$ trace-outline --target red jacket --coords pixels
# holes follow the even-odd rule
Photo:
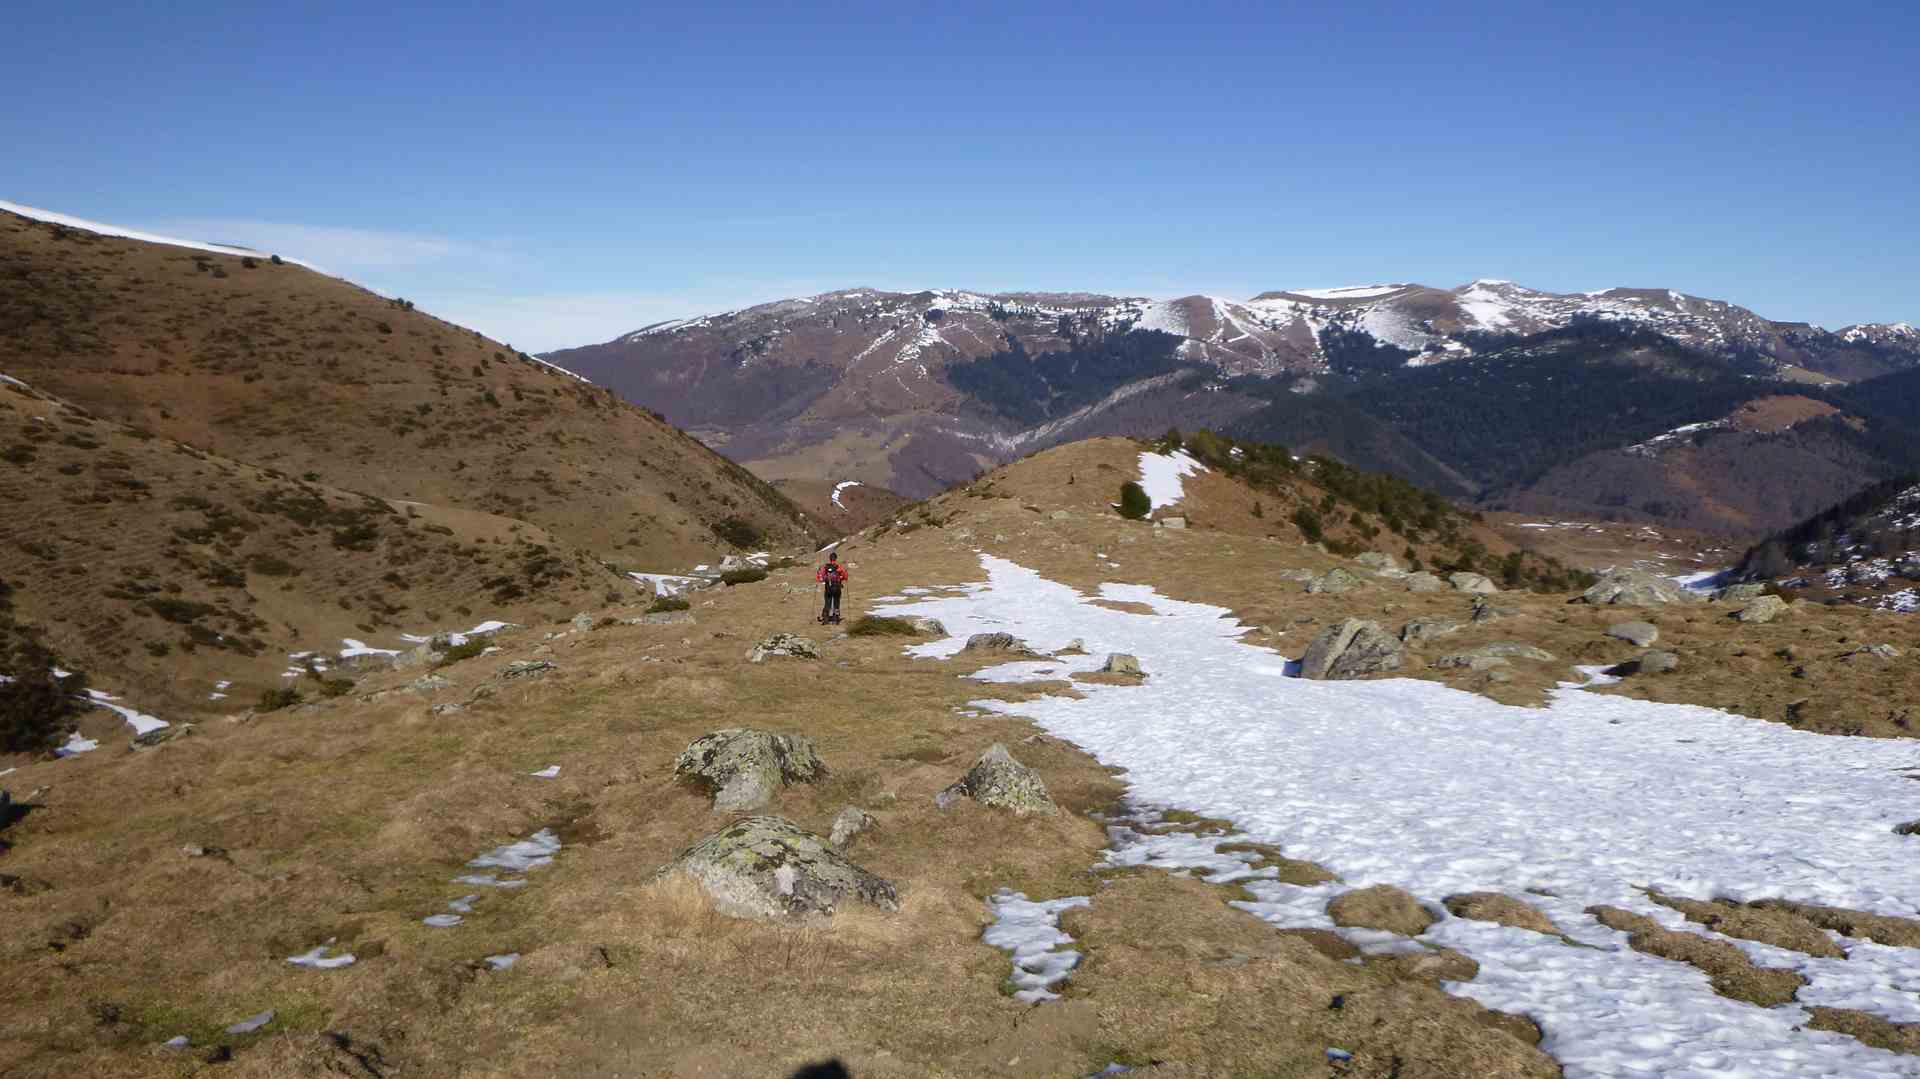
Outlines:
[[[848,575],[843,565],[831,562],[822,566],[816,573],[816,582],[842,586],[848,579]]]

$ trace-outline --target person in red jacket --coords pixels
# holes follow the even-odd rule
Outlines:
[[[837,561],[837,552],[829,552],[827,562],[816,572],[816,581],[824,586],[823,610],[819,620],[822,624],[841,622],[841,600],[843,587],[848,578],[847,570]]]

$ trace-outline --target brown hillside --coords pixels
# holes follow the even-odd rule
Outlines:
[[[569,543],[636,569],[671,569],[734,549],[717,537],[713,526],[737,517],[765,536],[753,546],[798,547],[813,541],[812,523],[763,483],[646,411],[479,335],[337,279],[290,265],[107,237],[0,213],[0,370],[103,416],[231,458],[347,490],[520,518]]]
[[[841,489],[837,505],[834,500],[836,482],[796,479],[779,479],[771,482],[774,488],[824,526],[834,538],[858,531],[885,520],[910,500],[892,491],[868,484]]]
[[[12,587],[13,618],[44,630],[46,644],[65,664],[89,671],[96,685],[168,720],[250,705],[264,689],[282,686],[291,652],[339,652],[346,637],[384,648],[407,647],[398,634],[467,628],[485,619],[542,624],[634,593],[634,587],[591,556],[530,524],[472,511],[383,500],[246,465],[101,418],[25,386],[0,382],[0,576]],[[116,730],[118,719],[98,711],[98,726],[95,735]],[[218,681],[230,681],[225,702],[208,699]],[[304,679],[308,695],[321,691],[316,681]]]

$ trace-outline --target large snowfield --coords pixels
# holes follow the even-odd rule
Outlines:
[[[1423,680],[1315,682],[1287,676],[1288,656],[1238,641],[1245,629],[1224,608],[1167,599],[1145,585],[1105,584],[1093,598],[1006,560],[982,555],[987,580],[964,591],[888,604],[879,613],[939,618],[954,636],[909,649],[922,657],[952,657],[971,633],[1007,631],[1048,652],[1081,638],[1089,654],[1003,664],[976,675],[986,681],[1049,679],[1098,668],[1109,651],[1137,655],[1149,676],[1141,686],[1079,685],[1085,699],[1051,696],[1023,702],[979,701],[976,707],[1025,717],[1125,772],[1133,800],[1231,821],[1249,837],[1334,870],[1342,882],[1307,889],[1245,873],[1258,901],[1235,904],[1278,925],[1330,927],[1325,904],[1346,889],[1388,882],[1413,892],[1441,919],[1421,939],[1460,950],[1480,963],[1480,976],[1448,990],[1536,1020],[1569,1076],[1920,1076],[1920,1058],[1874,1049],[1843,1035],[1804,1029],[1806,1004],[1856,1008],[1902,1023],[1920,1022],[1920,953],[1834,935],[1847,958],[1825,959],[1726,937],[1763,966],[1793,968],[1809,979],[1797,1002],[1767,1009],[1718,996],[1696,968],[1636,952],[1584,910],[1597,903],[1627,908],[1678,931],[1717,936],[1647,897],[1648,890],[1698,899],[1775,897],[1911,917],[1920,898],[1920,836],[1895,835],[1893,826],[1920,816],[1920,747],[1910,742],[1823,736],[1705,708],[1647,703],[1563,684],[1546,709],[1519,709]],[[1438,900],[1463,891],[1502,891],[1534,903],[1585,949],[1537,933],[1449,916]],[[1147,604],[1153,616],[1096,607],[1094,597]],[[1379,933],[1345,931],[1366,948],[1394,947]]]

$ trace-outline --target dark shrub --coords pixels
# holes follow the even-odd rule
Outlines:
[[[712,531],[722,540],[740,549],[749,549],[760,544],[764,538],[763,533],[749,521],[738,517],[731,516],[711,525]]]
[[[851,623],[846,632],[853,637],[894,636],[916,636],[917,632],[908,619],[896,617],[863,616]]]
[[[13,679],[0,684],[0,751],[38,753],[52,750],[71,727],[70,719],[89,707],[84,701],[86,678],[81,672],[58,678],[52,672],[54,657],[32,640],[18,643],[9,654],[0,655],[0,669],[6,669]]]
[[[1139,484],[1131,481],[1122,484],[1120,489],[1119,514],[1125,518],[1136,520],[1145,519],[1151,512],[1152,507],[1150,498]]]
[[[485,638],[471,638],[463,643],[449,648],[441,657],[437,665],[443,667],[463,660],[481,655],[489,645]]]
[[[763,581],[767,579],[768,575],[767,571],[758,567],[750,566],[724,572],[720,579],[727,586]]]
[[[688,600],[679,596],[665,596],[656,598],[648,608],[646,613],[659,613],[688,610],[691,606]]]
[[[263,713],[276,711],[299,704],[302,699],[297,689],[290,687],[264,690],[256,703],[255,711]]]

